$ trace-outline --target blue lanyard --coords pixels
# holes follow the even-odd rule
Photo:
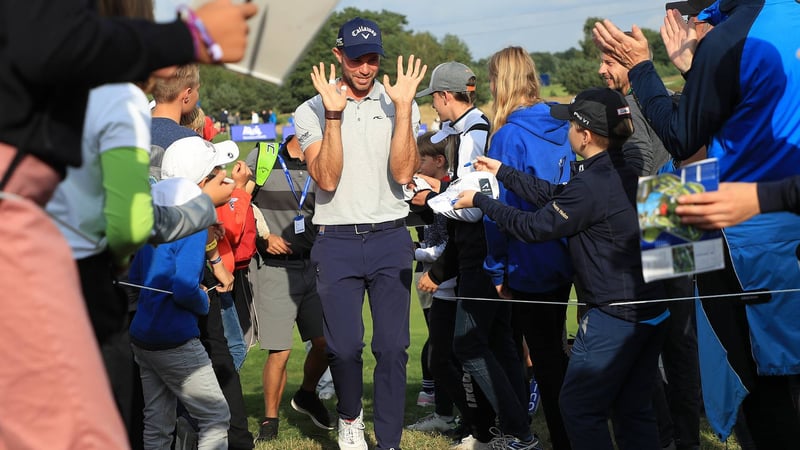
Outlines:
[[[293,180],[287,167],[284,159],[283,159],[280,154],[277,156],[289,186],[293,195],[295,199],[298,203],[298,211],[302,213],[302,208],[307,196],[310,185],[311,180],[311,176],[309,175],[306,180],[303,190],[299,199],[298,198]]]

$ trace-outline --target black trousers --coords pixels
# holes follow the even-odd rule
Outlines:
[[[257,340],[257,327],[252,287],[249,277],[249,268],[237,269],[233,272],[234,277],[233,297],[245,343],[248,348],[254,344]]]
[[[475,384],[479,386],[497,415],[499,429],[504,433],[523,438],[530,434],[530,424],[527,409],[529,397],[524,381],[524,370],[513,340],[511,325],[511,304],[499,301],[496,290],[488,274],[481,268],[460,270],[458,281],[458,294],[462,297],[472,297],[498,300],[460,300],[457,304],[453,349],[456,359],[460,361],[465,372],[470,374]]]
[[[91,323],[100,348],[102,358],[111,386],[114,398],[127,432],[132,450],[143,449],[143,400],[138,368],[133,359],[128,331],[130,322],[128,293],[115,282],[115,273],[110,254],[106,251],[77,261],[82,290]]]
[[[440,388],[444,390],[448,396],[460,411],[463,421],[475,438],[483,442],[488,442],[491,437],[489,430],[495,423],[495,414],[484,394],[463,370],[461,365],[455,357],[453,350],[454,330],[457,302],[438,299],[434,297],[429,313],[429,365],[435,381],[438,397]]]
[[[209,355],[219,384],[229,406],[231,417],[228,438],[229,449],[254,449],[253,435],[248,431],[248,426],[239,374],[235,369],[224,334],[221,315],[220,298],[214,289],[209,292],[210,305],[208,316],[200,318],[199,323],[201,334],[200,339]]]
[[[662,446],[667,446],[673,439],[678,450],[699,450],[700,404],[701,400],[697,340],[697,330],[694,300],[683,300],[669,303],[670,317],[666,324],[666,334],[661,356],[667,382],[665,386],[660,372],[656,373],[657,381],[653,399],[659,430],[659,434]],[[690,277],[681,277],[666,280],[667,298],[686,298],[694,295],[693,283]]]
[[[569,358],[564,350],[563,341],[567,303],[572,285],[568,284],[550,292],[540,293],[529,293],[512,290],[513,299],[545,301],[552,302],[552,305],[513,303],[512,308],[512,326],[518,351],[522,354],[523,336],[527,343],[535,377],[539,386],[541,401],[552,445],[554,450],[570,450],[571,446],[564,425],[560,409],[559,398]],[[524,390],[529,391],[528,384]]]
[[[422,379],[425,380],[433,380],[433,376],[431,373],[429,366],[429,342],[427,338],[422,347],[420,357],[421,361]],[[422,310],[424,318],[426,323],[426,327],[430,330],[430,323],[429,314],[430,308]],[[451,400],[449,403],[450,409],[453,406]],[[437,410],[436,412],[441,415],[442,413]],[[450,414],[443,414],[446,415],[452,415]]]

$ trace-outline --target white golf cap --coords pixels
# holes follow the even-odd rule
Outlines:
[[[239,153],[239,149],[235,142],[230,140],[224,141],[214,144],[199,137],[192,136],[180,139],[171,144],[165,151],[161,164],[161,178],[185,178],[197,184],[212,172],[215,167],[221,166],[237,160]]]

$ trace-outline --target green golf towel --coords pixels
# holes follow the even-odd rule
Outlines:
[[[255,177],[255,181],[258,186],[262,186],[268,178],[275,164],[277,158],[279,147],[277,143],[259,142],[258,146],[259,150],[256,166]]]

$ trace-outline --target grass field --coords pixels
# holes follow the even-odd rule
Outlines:
[[[266,443],[257,443],[256,450],[331,450],[338,449],[336,431],[327,432],[316,427],[306,417],[294,411],[289,404],[292,396],[299,387],[302,375],[302,366],[305,356],[304,346],[295,331],[293,351],[289,361],[287,382],[280,410],[279,439]],[[406,399],[405,425],[433,411],[416,406],[416,398],[421,386],[420,351],[426,337],[425,322],[413,288],[410,323],[411,343],[407,368],[408,380]],[[253,347],[240,373],[250,430],[256,435],[264,409],[261,375],[266,352]],[[369,348],[372,328],[368,309],[365,301],[364,315],[365,330],[364,369],[364,396],[363,400],[368,443],[371,449],[376,445],[372,428],[372,391],[373,385],[371,377],[375,362]],[[401,445],[404,450],[425,450],[448,449],[450,445],[446,439],[418,432],[404,431]],[[701,450],[737,450],[741,448],[731,438],[727,445],[719,442],[704,423],[701,432]],[[539,436],[546,450],[551,448],[543,415],[540,410],[534,417],[533,429]],[[575,335],[575,313],[572,309],[568,314],[568,334]],[[335,399],[324,402],[335,418]]]

